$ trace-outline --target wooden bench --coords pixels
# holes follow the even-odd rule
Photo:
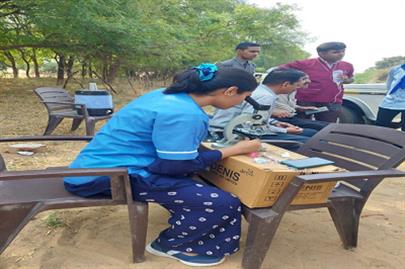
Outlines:
[[[250,209],[244,206],[244,214],[249,224],[248,234],[243,257],[242,265],[244,269],[259,269],[263,261],[282,218],[286,211],[312,208],[327,207],[343,244],[344,248],[349,249],[357,246],[360,215],[369,196],[381,181],[388,177],[405,177],[405,172],[396,169],[405,159],[405,132],[387,128],[367,125],[345,124],[330,124],[319,132],[299,148],[298,153],[311,157],[321,157],[334,161],[336,166],[344,168],[349,172],[339,173],[304,175],[295,177],[290,183],[277,201],[272,207],[259,209]],[[331,181],[340,181],[339,186],[334,189],[326,203],[306,206],[291,206],[290,204],[304,183],[318,183]]]
[[[9,172],[6,169],[4,161],[0,153],[0,255],[30,220],[38,213],[47,210],[71,208],[100,206],[127,205],[130,227],[132,246],[133,262],[144,262],[144,252],[145,248],[148,219],[148,207],[147,203],[133,201],[129,178],[126,168],[69,169],[67,168],[54,168],[42,170],[32,170]],[[63,181],[63,177],[68,176],[93,176],[100,175],[110,176],[111,180],[112,197],[86,198],[80,197],[70,193],[65,190]],[[0,142],[29,141],[88,141],[93,137],[76,137],[72,136],[62,137],[43,136],[41,137],[9,138],[1,138]]]

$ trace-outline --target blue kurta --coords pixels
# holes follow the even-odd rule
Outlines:
[[[128,167],[130,174],[136,174],[146,178],[151,174],[144,169],[158,158],[170,160],[184,160],[195,159],[198,155],[198,147],[207,134],[208,116],[194,100],[187,94],[163,94],[163,89],[158,89],[136,99],[120,110],[97,134],[94,138],[80,153],[70,166],[72,168],[119,167]],[[78,185],[91,182],[101,177],[66,177],[65,182],[71,184]]]
[[[221,153],[217,150],[202,152],[198,151],[200,144],[207,135],[208,125],[208,116],[196,102],[186,93],[165,94],[161,88],[138,98],[123,108],[98,132],[94,138],[80,153],[69,167],[74,168],[128,167],[134,198],[140,201],[159,203],[171,213],[169,221],[170,227],[161,232],[158,238],[159,243],[167,248],[184,252],[192,252],[204,255],[225,256],[237,251],[239,247],[241,210],[240,201],[234,196],[215,187],[196,182],[190,178],[189,173],[202,169],[221,159]],[[110,183],[108,177],[94,176],[90,177],[65,177],[65,185],[68,190],[82,196],[90,196],[102,194],[110,194]]]

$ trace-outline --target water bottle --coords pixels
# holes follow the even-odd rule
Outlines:
[[[97,87],[96,83],[89,83],[89,90],[92,91],[97,91],[98,90]]]

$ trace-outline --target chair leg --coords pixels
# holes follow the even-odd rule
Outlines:
[[[358,242],[358,234],[359,222],[361,211],[361,206],[356,205],[357,201],[353,199],[347,199],[345,200],[334,200],[330,201],[329,212],[335,225],[336,229],[339,234],[341,240],[345,249],[348,249],[356,247]]]
[[[276,232],[280,222],[282,216],[278,215],[275,215],[270,217],[265,218],[261,218],[257,216],[251,216],[249,222],[249,226],[245,249],[243,256],[242,265],[243,269],[259,269],[264,259]]]
[[[55,116],[49,116],[48,120],[48,124],[44,133],[44,135],[50,135],[61,122],[63,119],[63,118]]]
[[[86,120],[85,118],[86,130],[86,135],[89,136],[93,136],[95,131],[95,123],[96,121],[92,118],[87,118]]]
[[[37,213],[41,211],[42,205],[41,203],[31,203],[29,204],[18,204],[4,205],[0,206],[0,254],[2,253],[24,227]]]
[[[80,125],[83,120],[84,119],[78,118],[74,118],[72,124],[71,131],[75,131]]]
[[[129,218],[131,234],[132,245],[133,263],[139,263],[145,260],[144,252],[145,252],[147,229],[148,225],[148,204],[143,202],[138,202],[134,201],[130,204],[128,204]]]

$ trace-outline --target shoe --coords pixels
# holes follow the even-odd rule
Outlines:
[[[189,256],[179,251],[167,249],[155,241],[154,241],[148,245],[147,244],[146,250],[150,253],[159,256],[166,257],[178,260],[184,264],[191,266],[201,267],[208,266],[212,266],[220,264],[226,259],[213,256],[198,255],[194,256]]]

